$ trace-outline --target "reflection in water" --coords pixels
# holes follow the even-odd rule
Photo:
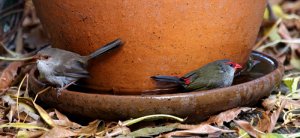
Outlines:
[[[242,73],[234,78],[233,84],[232,85],[240,84],[243,83],[254,80],[263,76],[264,76],[264,74],[259,72],[245,72],[247,73]]]

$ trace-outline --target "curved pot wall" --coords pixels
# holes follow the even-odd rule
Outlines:
[[[58,47],[85,55],[89,54],[102,45],[117,38],[121,38],[125,43],[122,48],[92,61],[89,68],[92,77],[86,81],[88,86],[100,90],[112,90],[116,93],[127,94],[135,94],[143,91],[155,89],[155,84],[150,78],[150,76],[161,74],[166,75],[182,75],[207,63],[219,59],[223,59],[227,58],[242,64],[246,61],[250,53],[258,32],[261,22],[266,3],[265,0],[168,0],[89,0],[81,1],[45,0],[34,0],[37,12],[47,32],[50,34],[54,47]]]

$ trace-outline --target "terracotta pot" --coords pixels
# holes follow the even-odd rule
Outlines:
[[[266,3],[266,0],[236,0],[232,1],[226,0],[129,0],[88,0],[84,1],[40,0],[34,0],[37,12],[46,30],[50,35],[54,46],[65,49],[85,55],[89,54],[102,45],[117,38],[121,38],[125,43],[121,49],[106,55],[91,62],[89,70],[92,77],[86,81],[88,87],[100,90],[113,90],[114,93],[129,94],[135,94],[155,89],[155,83],[150,78],[150,76],[161,74],[168,75],[182,75],[207,63],[219,59],[230,59],[242,64],[246,62],[256,38],[262,18]]]

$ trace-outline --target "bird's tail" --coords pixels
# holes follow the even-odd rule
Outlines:
[[[122,45],[122,41],[119,39],[117,39],[113,41],[100,48],[94,52],[89,55],[88,54],[88,59],[91,59],[101,55],[107,52],[108,51],[109,51]]]
[[[164,76],[160,75],[158,76],[152,76],[151,78],[157,81],[168,82],[176,83],[181,85],[184,84],[184,81],[181,79],[177,77],[173,76]]]

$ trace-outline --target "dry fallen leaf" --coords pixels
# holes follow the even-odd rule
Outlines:
[[[292,109],[290,108],[295,109],[300,108],[300,99],[298,100],[290,99],[284,96],[278,96],[272,95],[270,96],[266,99],[263,100],[262,105],[266,110],[267,108],[267,111],[271,111],[276,108],[276,104],[279,103],[281,103],[284,99],[285,103],[285,104],[283,108],[286,109]]]
[[[48,131],[44,133],[41,137],[42,138],[61,138],[68,137],[77,136],[79,135],[75,133],[70,130],[60,127],[56,127],[58,126],[55,127]]]
[[[256,127],[259,131],[263,132],[267,132],[268,130],[268,125],[269,127],[271,122],[270,118],[266,112],[262,111],[261,110],[262,116],[262,118],[260,118]]]
[[[82,126],[76,123],[69,120],[67,116],[64,115],[55,109],[55,113],[57,118],[59,119],[57,120],[52,120],[54,121],[56,125],[58,125],[62,127],[68,127],[74,129],[76,129],[82,127]]]
[[[149,137],[163,133],[172,131],[172,130],[176,129],[179,124],[177,123],[172,123],[174,124],[164,125],[166,126],[150,127],[146,127],[132,132],[127,135],[127,136],[136,137]]]
[[[120,126],[112,130],[112,132],[108,133],[106,133],[105,137],[110,137],[108,138],[112,137],[119,136],[122,138],[123,137],[128,137],[124,135],[127,135],[131,132],[129,128],[124,126]],[[101,135],[97,135],[95,136],[100,136],[101,138]],[[130,135],[129,137],[131,137]]]
[[[225,133],[237,132],[234,130],[229,130],[221,129],[217,127],[212,126],[207,124],[201,124],[199,125],[195,128],[187,130],[183,130],[171,132],[164,135],[162,135],[162,137],[166,137],[179,136],[188,136],[196,134],[212,134],[220,132]]]
[[[35,138],[39,137],[45,133],[45,131],[29,131],[23,130],[25,131],[18,131],[17,136],[15,137],[20,138]]]
[[[290,44],[291,50],[292,50],[290,64],[294,67],[298,69],[300,69],[300,62],[299,62],[300,60],[297,53],[299,52],[299,44]],[[293,40],[293,38],[291,37],[289,32],[287,28],[284,24],[280,24],[278,31],[278,32],[284,39],[289,40]]]
[[[264,51],[272,52],[272,55],[280,56],[282,62],[290,60],[290,45],[294,49],[292,55],[300,54],[294,51],[300,51],[299,46],[299,38],[296,43],[294,40],[300,36],[299,30],[300,26],[300,20],[289,20],[283,19],[284,22],[278,22],[273,31],[263,39],[260,44],[266,44],[270,43],[270,40],[278,40],[282,37],[285,41],[274,43],[269,47],[264,48]],[[300,108],[300,100],[287,99],[280,95],[280,98],[268,99],[264,100],[263,105],[267,110],[268,114],[266,112],[262,112],[262,118],[258,120],[258,124],[255,128],[250,125],[252,123],[236,121],[249,130],[249,132],[258,133],[257,130],[263,132],[273,130],[276,122],[278,125],[278,118],[279,114],[283,109],[281,108],[290,109]],[[45,115],[44,119],[51,124],[51,119],[56,125],[48,132],[42,136],[45,137],[64,137],[79,136],[83,137],[97,133],[97,129],[99,125],[99,121],[92,122],[89,126],[84,126],[82,130],[78,128],[82,127],[78,124],[69,120],[66,116],[57,111],[53,112],[53,116],[47,116],[45,110],[39,106],[35,108],[42,110],[40,112]],[[26,14],[22,29],[16,27],[16,30],[24,30],[19,33],[25,40],[19,40],[20,43],[24,43],[25,48],[22,48],[20,44],[17,48],[27,49],[35,49],[47,41],[47,38],[42,29],[31,2],[31,7],[26,6],[25,12]],[[198,125],[190,125],[180,124],[176,127],[182,131],[176,135],[189,136],[194,136],[202,132],[205,133],[210,132],[209,136],[217,137],[221,134],[219,128],[209,125],[213,123],[217,125],[222,126],[224,122],[231,122],[241,111],[241,109],[234,108],[236,109],[229,110],[212,117],[207,121]],[[294,13],[299,12],[299,1],[293,0],[268,0],[272,3],[278,4],[272,7],[277,16],[285,17],[290,16],[287,11]],[[127,133],[131,132],[127,126],[149,119],[144,118],[140,118],[136,120],[130,120],[120,124],[125,126],[120,126],[113,130],[111,134],[105,136],[116,136],[122,134],[121,132]],[[42,130],[30,129],[25,131],[19,131],[17,135],[7,132],[0,132],[0,137],[4,134],[11,134],[8,136],[23,137],[39,136],[47,131]],[[11,110],[11,114],[8,114],[11,121],[15,121],[16,106],[12,105]],[[10,79],[19,80],[13,74],[8,82],[3,90],[6,90],[9,86],[13,85]],[[257,136],[261,137],[275,137],[279,134],[266,134]],[[299,121],[297,120],[290,123],[296,126],[300,125]],[[292,64],[297,65],[299,60],[294,58]],[[278,103],[282,103],[282,100],[285,100],[285,104],[278,108]],[[292,65],[286,65],[285,69],[293,69]],[[35,125],[38,126],[45,126],[44,121],[41,125]],[[24,78],[19,73],[17,77]],[[1,81],[2,76],[0,76],[0,86],[2,86]],[[33,107],[35,106],[33,104],[25,103]],[[278,109],[272,113],[273,109]],[[32,0],[26,0],[27,3]],[[19,110],[21,113],[20,106],[19,104]],[[28,112],[31,109],[27,108]],[[22,114],[19,115],[22,119]],[[0,32],[2,29],[0,25]],[[278,29],[279,23],[281,24]],[[200,123],[199,121],[194,123]],[[280,37],[278,34],[279,31]]]
[[[256,130],[249,122],[241,120],[234,120],[234,122],[249,134],[254,137],[257,137],[258,133],[258,131],[256,131]]]
[[[82,126],[82,128],[75,130],[74,131],[75,133],[87,135],[92,135],[96,134],[96,133],[98,129],[99,125],[101,122],[100,120],[96,120],[92,122],[90,122],[88,126]]]
[[[263,100],[262,105],[266,110],[270,111],[274,109],[275,108],[277,107],[275,106],[277,101],[281,100],[279,99],[274,95],[272,95],[267,98]]]
[[[293,13],[300,9],[300,1],[293,1],[295,2],[288,1],[290,2],[286,2],[282,5],[282,9],[285,11],[288,11]]]
[[[271,133],[274,129],[280,114],[281,113],[283,109],[286,104],[286,102],[287,101],[283,100],[280,105],[280,106],[276,111],[271,114],[270,118],[270,120],[271,118],[270,123],[267,130],[268,133]]]
[[[43,119],[49,126],[54,127],[56,126],[52,119],[48,114],[42,107],[37,104],[33,102],[35,108],[39,113],[40,115]]]
[[[17,74],[18,68],[22,66],[23,64],[23,62],[13,62],[9,64],[3,71],[0,77],[0,91],[2,91],[2,92],[8,89],[11,84],[16,76]]]
[[[210,117],[206,122],[202,122],[205,124],[210,124],[214,123],[218,125],[216,126],[223,126],[223,122],[229,122],[235,119],[242,111],[245,112],[249,111],[250,110],[254,110],[254,108],[244,107],[237,107],[239,108],[234,108],[223,112],[215,116]]]
[[[56,125],[53,120],[45,110],[39,105],[34,102],[31,98],[19,97],[19,100],[23,102],[33,104],[30,106],[32,106],[36,109],[40,116],[43,120],[44,121],[51,127],[55,127]]]
[[[31,129],[40,130],[48,131],[48,129],[44,127],[42,127],[35,125],[27,123],[8,123],[0,125],[0,129],[1,128],[9,127],[16,128]]]

